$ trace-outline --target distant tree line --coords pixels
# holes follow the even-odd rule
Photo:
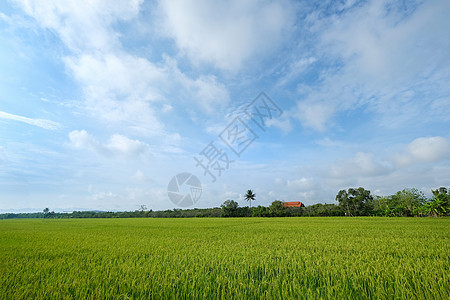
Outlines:
[[[235,200],[226,200],[220,207],[201,209],[178,209],[158,211],[148,210],[143,204],[140,209],[135,211],[115,212],[81,211],[75,211],[71,213],[56,213],[46,208],[40,213],[12,213],[0,214],[0,219],[25,218],[181,218],[204,217],[273,217],[328,216],[371,216],[404,217],[446,216],[450,215],[450,190],[444,187],[432,191],[433,196],[429,199],[421,192],[416,189],[405,189],[389,196],[373,196],[369,190],[359,187],[346,190],[340,190],[336,196],[337,204],[316,204],[304,207],[284,207],[283,201],[275,200],[267,207],[259,205],[252,208],[246,206],[241,208]],[[248,194],[250,202],[255,200],[255,195],[250,189]]]
[[[356,189],[352,188],[345,190],[340,190],[335,199],[338,201],[340,209],[344,211],[345,215],[352,216],[381,216],[396,217],[403,216],[407,217],[414,216],[445,216],[450,214],[450,190],[444,187],[432,191],[433,196],[429,199],[421,192],[416,189],[405,189],[389,196],[372,196],[370,192],[361,187]]]

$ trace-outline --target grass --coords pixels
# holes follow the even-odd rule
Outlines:
[[[450,299],[450,218],[344,218],[313,218],[159,219],[121,219],[7,220],[0,221],[0,299],[29,299],[34,298],[57,299],[181,299],[295,299],[302,298],[315,299],[324,298],[347,299],[363,298],[382,299]]]

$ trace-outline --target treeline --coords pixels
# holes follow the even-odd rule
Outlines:
[[[158,211],[146,210],[127,211],[117,212],[81,211],[75,211],[71,213],[40,212],[36,213],[14,213],[0,214],[0,219],[10,219],[33,218],[52,218],[56,219],[79,218],[148,218],[146,217],[155,218],[180,218],[203,217],[221,217],[222,208],[217,208],[197,209],[199,208],[189,209],[178,209]]]
[[[255,217],[279,217],[302,216],[375,216],[398,217],[404,217],[445,216],[450,215],[450,190],[444,187],[432,191],[433,197],[429,199],[421,192],[416,189],[405,189],[389,196],[373,196],[369,190],[360,187],[339,191],[336,197],[337,204],[316,204],[305,207],[284,207],[282,201],[275,201],[268,207],[258,206],[249,211],[248,207],[239,207],[237,202],[230,200],[225,201],[222,207],[222,217],[254,216]]]
[[[144,205],[140,210],[120,212],[76,211],[69,213],[55,213],[47,208],[41,213],[16,213],[0,214],[0,219],[25,218],[181,218],[204,217],[261,217],[340,216],[370,216],[405,217],[446,216],[450,215],[450,190],[444,187],[432,191],[433,196],[429,199],[421,192],[416,189],[405,189],[389,196],[373,196],[370,191],[361,187],[338,191],[336,198],[337,204],[316,204],[304,207],[284,207],[283,201],[275,200],[267,207],[260,205],[252,208],[239,206],[235,200],[226,200],[220,207],[201,209],[178,209],[158,211],[146,210]]]
[[[414,216],[445,216],[450,214],[450,190],[444,187],[432,191],[433,196],[429,199],[421,192],[416,189],[405,189],[393,195],[380,197],[381,196],[372,196],[370,191],[361,187],[356,189],[352,188],[345,190],[340,190],[335,199],[339,204],[339,208],[343,211],[345,215],[352,216],[387,216],[391,217],[398,216],[403,216],[407,217]]]

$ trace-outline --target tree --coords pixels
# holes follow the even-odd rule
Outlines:
[[[50,212],[49,208],[45,208],[43,211],[44,214],[49,214]]]
[[[279,217],[286,216],[286,207],[284,207],[283,202],[278,200],[276,200],[272,202],[272,203],[269,207],[269,211],[271,216],[274,217]]]
[[[250,201],[250,209],[251,207],[251,203],[252,199],[254,202],[256,195],[257,194],[254,194],[252,190],[248,190],[245,196],[245,200]]]
[[[377,215],[388,216],[411,216],[418,215],[420,210],[421,206],[425,203],[426,199],[425,195],[421,192],[414,188],[412,189],[406,189],[399,191],[393,195],[382,197],[378,197],[376,201],[376,207]]]
[[[447,188],[443,187],[438,188],[440,189],[432,190],[433,195],[435,196],[442,195],[446,195],[450,194],[450,191],[447,190]]]
[[[259,205],[253,209],[252,212],[252,216],[255,217],[268,217],[270,215],[269,210],[268,208],[260,205]]]
[[[343,216],[344,214],[342,207],[340,207],[334,204],[324,204],[318,203],[307,207],[307,215],[312,216]]]
[[[238,216],[238,213],[239,205],[236,201],[232,200],[226,200],[221,206],[222,210],[222,214],[220,214],[224,217],[234,217]]]
[[[424,204],[422,212],[425,215],[440,216],[444,216],[450,213],[450,191],[443,187],[439,187],[441,188],[432,191],[434,197],[428,202]]]
[[[369,215],[373,212],[374,206],[373,196],[372,196],[370,191],[360,187],[356,189],[349,187],[348,191],[344,190],[340,190],[336,196],[336,200],[337,200],[344,211],[348,216],[362,215]]]

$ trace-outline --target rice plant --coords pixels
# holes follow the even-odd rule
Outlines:
[[[154,219],[120,219],[6,220],[0,221],[0,299],[7,299],[181,299],[353,299],[358,298],[381,299],[450,299],[450,218],[362,218],[272,218]]]

